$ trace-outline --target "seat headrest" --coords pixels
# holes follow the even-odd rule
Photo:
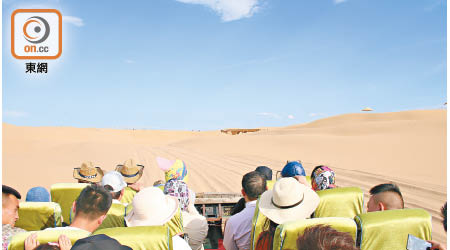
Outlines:
[[[61,208],[59,204],[54,202],[20,202],[19,207],[19,218],[16,222],[15,226],[22,228],[28,231],[42,230],[46,228],[53,227],[57,227],[62,225],[61,216]]]
[[[20,233],[12,237],[12,238],[8,247],[8,250],[24,250],[24,241],[29,235],[33,233],[37,233],[37,239],[41,244],[45,244],[49,242],[58,242],[58,237],[62,234],[66,235],[71,241],[72,245],[79,239],[84,238],[90,235],[90,232],[83,230],[75,230],[60,228],[62,229],[58,229],[39,231],[32,231],[28,232]]]
[[[426,211],[422,209],[397,209],[359,214],[355,218],[358,228],[361,232],[358,237],[358,242],[360,243],[361,249],[373,250],[396,249],[406,249],[407,243],[408,233],[424,240],[431,240],[431,215]]]
[[[144,226],[130,227],[110,228],[99,230],[94,233],[95,235],[100,234],[104,234],[109,236],[119,241],[122,245],[126,245],[130,247],[134,250],[145,249],[161,249],[166,250],[173,249],[172,237],[169,229],[166,225],[164,226]]]
[[[313,217],[317,218],[322,217],[339,217],[354,218],[358,214],[363,213],[364,201],[364,194],[360,187],[340,187],[338,188],[329,189],[325,190],[317,191],[317,193],[320,198],[320,203],[316,209]]]

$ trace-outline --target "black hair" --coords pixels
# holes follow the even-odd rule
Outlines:
[[[402,195],[399,188],[396,184],[391,183],[387,183],[385,184],[380,184],[371,188],[370,190],[370,194],[373,195],[374,195],[385,192],[394,192],[398,194],[403,199]]]
[[[6,195],[10,194],[14,195],[17,199],[21,199],[21,196],[19,192],[13,188],[5,185],[2,185],[2,194],[6,194]]]
[[[34,250],[60,250],[60,247],[56,245],[50,245],[48,242],[47,244],[43,244],[36,247]]]
[[[254,171],[253,171],[244,175],[242,181],[242,186],[245,192],[249,198],[257,199],[265,190],[266,192],[266,180],[263,175],[258,172]]]
[[[245,203],[246,203],[244,198],[241,198],[235,205],[232,209],[230,213],[231,216],[236,214],[240,212],[245,209]]]
[[[380,184],[372,188],[371,187],[370,194],[373,195],[374,195],[386,192],[392,192],[398,194],[400,198],[402,209],[404,206],[404,202],[403,197],[398,186],[395,184],[391,183],[388,183],[384,184]]]
[[[121,195],[121,191],[115,192],[113,192],[113,187],[109,185],[105,185],[104,188],[109,191],[112,197],[112,199],[117,199],[115,200],[119,199],[120,195]]]
[[[254,170],[260,173],[264,176],[266,180],[272,180],[272,171],[269,167],[265,166],[259,166]]]
[[[82,214],[90,219],[95,219],[107,213],[112,203],[112,197],[109,191],[108,191],[102,186],[91,184],[93,185],[86,186],[81,192],[79,196],[76,201],[76,206],[75,217],[81,213]]]
[[[442,221],[445,230],[447,233],[447,201],[441,209],[441,211],[443,218],[443,223]]]

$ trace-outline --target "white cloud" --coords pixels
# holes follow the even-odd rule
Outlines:
[[[128,64],[132,64],[136,62],[135,61],[130,59],[127,59],[123,61]]]
[[[296,118],[292,115],[288,115],[287,119],[288,118],[289,119],[293,119]]]
[[[4,117],[5,116],[13,118],[20,118],[28,116],[28,113],[24,112],[9,110],[5,111],[3,113]]]
[[[340,4],[345,2],[348,0],[333,0],[335,4]]]
[[[258,116],[261,116],[274,119],[280,119],[280,115],[274,113],[264,112],[260,112],[262,113],[257,113]]]
[[[310,113],[309,116],[311,117],[324,116],[327,114],[321,113]]]
[[[69,23],[74,25],[78,27],[84,26],[84,23],[82,19],[78,17],[70,16],[63,16],[63,22]]]
[[[220,15],[222,20],[226,22],[236,20],[243,18],[248,18],[250,17],[259,10],[259,2],[262,0],[175,0],[183,3],[204,5],[210,8]]]

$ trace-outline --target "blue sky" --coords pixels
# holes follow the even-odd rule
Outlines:
[[[3,121],[17,125],[36,126],[56,126],[204,130],[238,127],[286,126],[338,114],[358,112],[367,105],[380,112],[420,109],[442,108],[446,98],[446,0],[434,0],[239,0],[70,1],[66,0],[36,1],[4,0],[2,5],[3,65]],[[10,53],[10,15],[17,8],[56,8],[63,14],[63,51],[60,59],[49,61],[49,73],[44,75],[24,74],[26,60],[15,60]]]

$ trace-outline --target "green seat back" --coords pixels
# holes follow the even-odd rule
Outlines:
[[[328,225],[338,231],[342,232],[346,232],[350,234],[356,242],[357,234],[357,226],[354,220],[349,218],[331,217],[326,218],[318,218],[306,219],[295,221],[285,223],[278,226],[274,235],[273,248],[274,250],[278,250],[297,249],[296,243],[299,236],[303,234],[304,230],[308,227],[317,225],[322,224]]]
[[[15,226],[22,228],[28,231],[42,230],[46,228],[53,227],[58,227],[62,225],[61,216],[61,208],[59,204],[54,202],[21,202],[19,206],[19,218],[16,222]]]
[[[168,226],[171,236],[174,236],[178,234],[184,234],[184,231],[182,213],[180,207],[178,207],[177,211],[173,217],[166,223],[164,224]]]
[[[37,239],[41,244],[45,244],[49,242],[58,242],[58,237],[62,234],[66,235],[71,241],[72,245],[79,239],[88,237],[91,233],[83,230],[73,230],[61,228],[61,229],[48,230],[40,231],[32,231],[28,232],[20,233],[12,237],[7,250],[24,250],[24,241],[29,235],[33,233],[37,233]]]
[[[311,186],[311,177],[310,176],[306,176],[307,184],[308,182]]]
[[[130,205],[126,206],[123,204],[113,203],[107,214],[108,215],[96,231],[107,228],[120,227],[125,227],[125,221],[124,219],[126,215],[128,215],[132,208],[132,206]]]
[[[123,245],[129,246],[134,250],[143,250],[150,249],[165,250],[169,250],[173,249],[172,237],[167,226],[139,226],[135,227],[130,227],[108,228],[96,231],[94,234],[104,234],[109,236],[117,240]]]
[[[363,192],[360,188],[356,187],[341,187],[338,188],[323,190],[316,192],[320,198],[320,202],[313,215],[313,217],[317,218],[324,217],[339,217],[354,218],[358,214],[362,214],[364,205],[363,196]]]
[[[125,187],[123,196],[121,200],[122,203],[126,203],[131,204],[134,197],[134,196],[137,192],[129,187]]]
[[[273,180],[268,180],[266,183],[267,188],[268,190],[272,190],[275,183],[275,181]]]
[[[50,188],[50,190],[52,201],[58,203],[60,206],[62,211],[63,221],[69,224],[71,223],[70,216],[72,208],[73,202],[77,199],[83,188],[89,185],[85,183],[59,183],[53,184]]]
[[[426,211],[422,209],[399,209],[397,210],[390,210],[366,213],[357,215],[355,218],[358,228],[361,232],[359,233],[358,240],[360,244],[361,250],[405,250],[407,245],[408,233],[424,240],[431,240],[431,215]]]
[[[259,202],[260,200],[258,199],[256,206],[254,215],[252,221],[251,237],[250,242],[250,249],[253,250],[257,247],[256,246],[259,236],[263,231],[268,229],[269,224],[265,222],[268,220],[266,216],[262,214],[259,210]]]

